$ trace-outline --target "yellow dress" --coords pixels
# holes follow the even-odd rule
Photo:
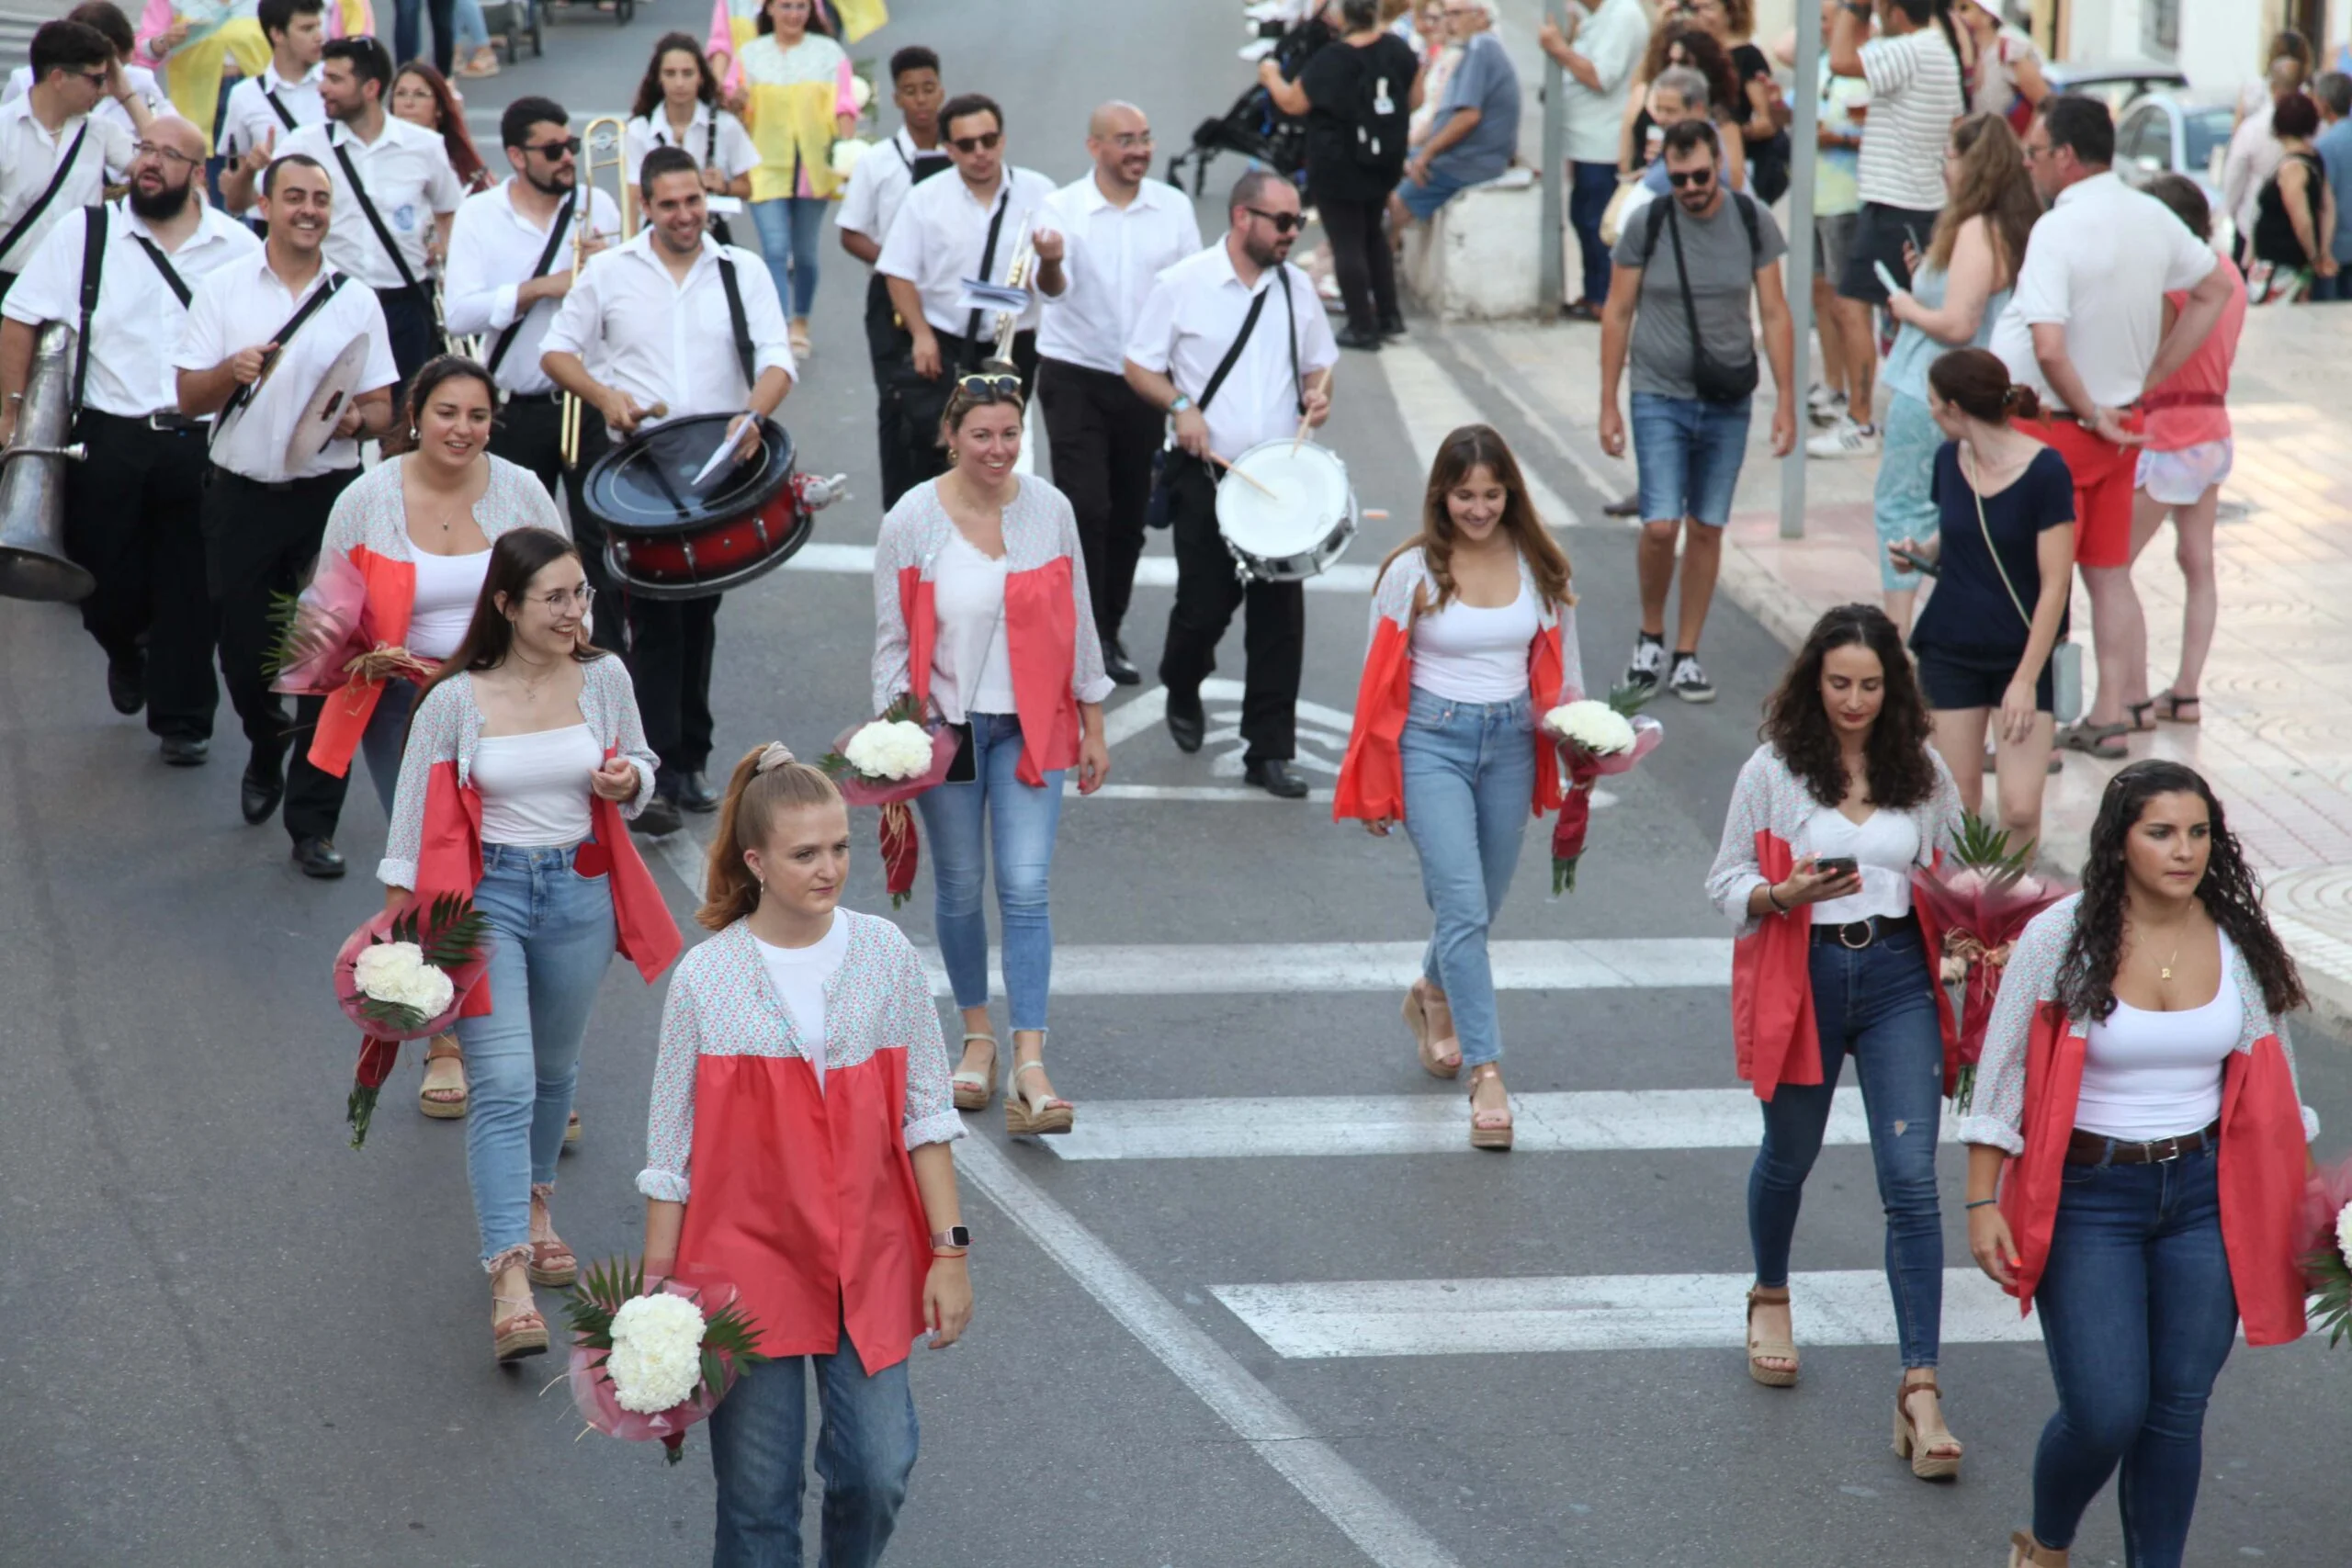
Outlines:
[[[224,58],[232,54],[246,75],[256,76],[271,62],[272,50],[255,17],[256,0],[231,0],[226,4],[208,4],[203,0],[187,0],[174,14],[191,24],[186,39],[165,58],[164,86],[177,114],[198,127],[209,146],[217,142],[215,124]]]

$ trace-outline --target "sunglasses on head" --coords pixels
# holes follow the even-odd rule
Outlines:
[[[994,150],[1001,143],[1001,131],[991,131],[973,136],[949,139],[950,145],[959,152],[968,154],[986,150]]]
[[[1278,234],[1288,234],[1302,228],[1305,221],[1303,214],[1295,212],[1272,212],[1251,207],[1243,209],[1251,215],[1272,224]]]
[[[1702,188],[1712,183],[1714,171],[1711,168],[1703,167],[1699,169],[1679,172],[1668,171],[1668,177],[1670,184],[1675,188],[1690,187]]]
[[[1018,375],[1003,373],[972,373],[959,377],[956,382],[957,389],[971,396],[989,400],[1018,400],[1021,390],[1021,382]]]

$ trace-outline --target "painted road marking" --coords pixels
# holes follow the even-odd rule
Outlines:
[[[1336,942],[1325,943],[1152,944],[1056,944],[1052,987],[1056,997],[1276,994],[1403,990],[1420,974],[1425,944],[1418,942]],[[1725,987],[1729,984],[1731,944],[1728,939],[1509,940],[1489,944],[1495,987],[1504,990]],[[925,952],[940,995],[947,994],[934,952]],[[1001,955],[992,948],[988,964],[993,985],[1001,974]]]
[[[1041,1141],[1052,1153],[1067,1160],[1135,1160],[1467,1154],[1466,1116],[1457,1094],[1089,1100],[1070,1134]],[[1516,1150],[1525,1153],[1754,1148],[1761,1134],[1758,1100],[1744,1089],[1513,1093]],[[1868,1144],[1867,1121],[1858,1088],[1838,1089],[1824,1141],[1838,1146]]]
[[[1742,1347],[1746,1344],[1743,1301],[1752,1272],[1213,1286],[1210,1291],[1272,1349],[1287,1359]],[[1792,1277],[1796,1339],[1804,1348],[1897,1344],[1892,1300],[1882,1270],[1802,1272]],[[1944,1272],[1941,1337],[1944,1343],[2035,1342],[2041,1338],[2037,1318],[2020,1317],[2017,1303],[1976,1269],[1950,1269]]]
[[[1432,467],[1444,436],[1463,425],[1490,423],[1453,376],[1425,352],[1405,340],[1389,340],[1372,362],[1385,378],[1423,471]],[[1577,525],[1578,516],[1530,465],[1521,462],[1530,499],[1541,518],[1556,526]]]
[[[874,546],[843,543],[809,542],[786,562],[783,570],[872,577]],[[1337,564],[1304,582],[1308,592],[1349,593],[1362,598],[1369,596],[1376,577],[1376,565]],[[1138,562],[1135,579],[1136,586],[1173,589],[1177,578],[1174,558],[1168,556],[1147,556]]]

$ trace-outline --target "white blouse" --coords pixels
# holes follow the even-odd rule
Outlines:
[[[1507,702],[1528,695],[1530,647],[1540,628],[1541,619],[1536,597],[1522,575],[1518,597],[1508,606],[1490,608],[1472,606],[1454,597],[1440,610],[1416,617],[1412,630],[1411,686],[1449,701],[1483,704]]]
[[[1799,856],[1851,857],[1858,862],[1862,883],[1860,892],[1847,897],[1823,901],[1815,906],[1812,920],[1815,926],[1849,924],[1873,917],[1899,918],[1912,912],[1911,872],[1920,852],[1918,825],[1910,813],[1878,809],[1858,825],[1835,807],[1819,807],[1810,816],[1794,851]]]
[[[974,713],[1013,714],[1016,710],[1004,609],[1009,559],[986,556],[952,525],[935,565],[934,598],[938,632],[933,664],[933,691],[945,717],[958,724]]]
[[[2142,1010],[2118,999],[2112,1015],[2086,1031],[2086,1055],[2075,1117],[2077,1129],[2136,1143],[2195,1132],[2218,1120],[2221,1111],[2223,1065],[2238,1042],[2245,1021],[2245,1001],[2231,979],[2231,943],[2222,933],[2221,979],[2215,998],[2198,1008],[2173,1011]]]
[[[455,653],[468,629],[485,578],[491,554],[489,550],[446,557],[417,548],[413,553],[415,584],[406,646],[412,653],[431,660],[445,660]]]
[[[589,726],[583,723],[556,729],[481,739],[470,777],[481,798],[481,842],[516,847],[570,846],[592,835],[592,776],[602,764],[604,753]]]
[[[825,1027],[827,986],[848,954],[850,922],[836,913],[826,934],[814,943],[798,949],[778,947],[752,938],[770,981],[791,1021],[821,1091],[826,1073]]]

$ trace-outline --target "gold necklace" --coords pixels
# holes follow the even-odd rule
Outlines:
[[[2185,932],[2194,915],[2185,915],[2180,924],[2171,953],[2159,966],[2160,982],[2168,982],[2173,979],[2175,967],[2180,949],[2185,941]]]

